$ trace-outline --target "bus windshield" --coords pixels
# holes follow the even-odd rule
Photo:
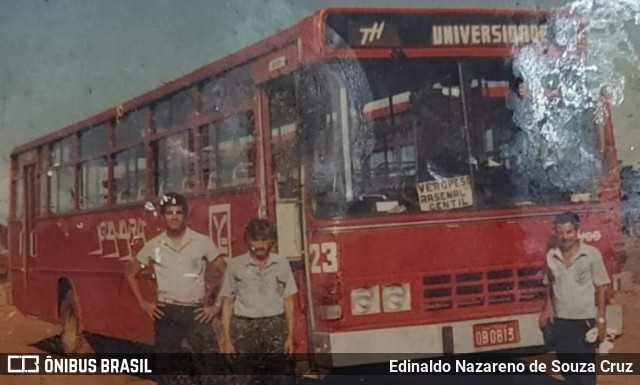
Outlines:
[[[563,89],[565,78],[572,74],[562,74],[560,78],[548,77],[534,85],[544,87],[545,102],[553,108],[543,112],[533,100],[526,81],[515,74],[512,58],[476,58],[456,59],[439,58],[435,59],[401,59],[349,60],[329,64],[322,69],[329,91],[323,95],[331,111],[323,111],[324,119],[314,119],[312,178],[313,206],[318,217],[385,214],[399,212],[470,210],[531,205],[545,205],[596,200],[596,179],[603,172],[600,152],[602,128],[595,124],[594,108],[582,106],[575,108],[563,99],[563,91],[568,95],[580,86],[580,79],[574,75],[570,89]]]

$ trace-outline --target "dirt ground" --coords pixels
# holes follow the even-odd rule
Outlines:
[[[30,344],[43,340],[59,333],[59,328],[55,325],[26,317],[13,306],[0,307],[0,353],[41,353],[43,352]],[[12,375],[10,376],[0,376],[0,384],[5,385],[103,385],[155,385],[155,382],[130,376],[89,376],[67,375],[50,375],[46,376],[34,375]]]
[[[626,245],[628,259],[624,269],[633,273],[634,284],[631,290],[627,292],[620,292],[616,294],[612,302],[624,305],[624,334],[614,341],[614,347],[611,353],[640,353],[640,238],[626,238]],[[598,378],[598,385],[634,385],[640,383],[638,376],[602,376]]]
[[[57,326],[34,319],[26,317],[13,306],[0,306],[0,353],[36,353],[42,351],[30,345],[58,334],[59,330]],[[628,239],[627,246],[629,258],[625,269],[634,273],[634,284],[630,291],[617,293],[612,302],[624,304],[624,334],[614,341],[615,346],[612,352],[619,353],[640,352],[640,239]],[[48,376],[37,376],[33,375],[25,376],[11,375],[13,376],[0,376],[0,385],[69,385],[73,384],[92,385],[154,385],[155,382],[131,376],[66,376],[62,375]],[[598,376],[598,385],[637,385],[640,381],[639,376],[617,376]],[[446,379],[443,384],[447,383]]]

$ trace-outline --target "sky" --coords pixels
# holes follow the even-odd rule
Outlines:
[[[562,0],[433,0],[368,0],[364,1],[314,0],[269,0],[268,4],[263,0],[226,1],[222,0],[19,0],[0,0],[0,221],[5,221],[7,211],[9,155],[13,147],[110,108],[183,75],[291,25],[319,8],[346,5],[356,6],[467,7],[504,7],[545,8],[562,4]],[[629,65],[624,103],[616,108],[614,116],[621,158],[627,163],[638,163],[640,159],[640,135],[636,135],[640,97],[640,75]],[[633,29],[633,38],[636,45],[640,40],[640,31]]]

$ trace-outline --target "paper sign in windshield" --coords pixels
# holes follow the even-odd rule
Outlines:
[[[473,199],[470,176],[459,176],[461,177],[446,178],[435,181],[424,182],[418,183],[416,187],[418,193],[420,208],[423,211],[444,211],[468,207],[473,205]]]

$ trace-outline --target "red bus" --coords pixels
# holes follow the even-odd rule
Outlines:
[[[297,351],[313,353],[356,353],[363,352],[434,354],[464,353],[537,346],[543,343],[536,321],[543,302],[542,265],[552,232],[553,215],[569,209],[583,216],[583,238],[601,249],[610,273],[617,273],[623,257],[619,212],[619,182],[611,121],[585,110],[571,140],[592,155],[593,174],[576,190],[563,187],[568,177],[538,165],[538,160],[517,163],[528,145],[513,138],[513,112],[506,108],[510,84],[515,82],[514,48],[553,40],[549,13],[539,11],[480,9],[333,8],[321,10],[288,29],[113,108],[14,149],[11,156],[10,259],[14,301],[22,312],[52,322],[63,322],[63,334],[71,339],[78,330],[152,344],[152,322],[137,305],[123,277],[125,266],[141,244],[161,231],[154,204],[162,192],[179,191],[190,199],[190,226],[209,235],[228,257],[244,253],[243,228],[256,215],[266,215],[278,225],[278,252],[290,258],[300,290],[298,297]],[[335,355],[330,365],[339,366],[369,359],[367,355]],[[148,296],[153,295],[152,275],[140,278]]]

